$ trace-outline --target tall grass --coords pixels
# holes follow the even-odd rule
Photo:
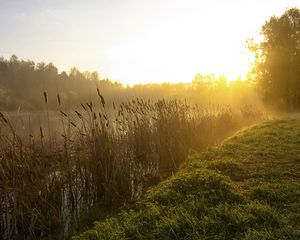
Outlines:
[[[240,110],[234,110],[227,106],[220,106],[212,105],[204,106],[190,105],[184,101],[174,100],[146,100],[137,98],[130,101],[119,103],[106,103],[98,88],[99,102],[80,103],[80,108],[73,112],[66,112],[60,109],[61,133],[50,134],[49,115],[47,110],[47,125],[49,132],[49,139],[44,133],[43,126],[34,126],[39,129],[38,134],[33,131],[33,127],[29,119],[28,128],[17,132],[16,126],[4,112],[0,114],[1,121],[0,150],[0,239],[28,239],[63,238],[89,224],[104,214],[112,212],[125,207],[129,207],[141,196],[147,187],[152,185],[176,171],[187,156],[195,151],[200,151],[219,142],[235,130],[247,124],[257,121],[262,117],[261,113],[248,106]],[[58,94],[58,102],[60,107],[60,99]]]

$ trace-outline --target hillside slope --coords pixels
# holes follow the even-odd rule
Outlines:
[[[259,240],[274,239],[300,239],[300,120],[292,119],[285,119],[266,122],[242,131],[225,141],[223,145],[189,160],[178,173],[149,191],[142,201],[138,203],[135,210],[124,212],[115,217],[111,217],[104,221],[98,222],[92,229],[72,239],[76,240],[97,239],[190,239],[241,239],[246,240],[255,239]]]

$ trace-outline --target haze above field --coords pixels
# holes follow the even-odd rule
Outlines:
[[[60,71],[67,70],[73,66],[83,70],[98,71],[100,75],[118,81],[130,84],[152,82],[187,82],[192,80],[196,73],[203,73],[212,72],[218,75],[224,74],[229,78],[235,78],[239,75],[244,76],[248,70],[249,56],[244,46],[247,38],[257,36],[260,28],[269,16],[280,14],[289,7],[300,7],[298,0],[230,1],[214,0],[210,1],[182,0],[153,0],[149,1],[141,0],[82,1],[76,0],[71,1],[45,0],[14,0],[6,1],[0,0],[0,27],[2,31],[0,43],[0,55],[7,57],[16,53],[20,58],[38,61],[54,62]]]

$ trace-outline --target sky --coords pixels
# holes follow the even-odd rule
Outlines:
[[[0,56],[8,58],[13,54],[24,60],[30,59],[36,62],[52,62],[58,67],[59,71],[67,71],[74,66],[82,70],[97,71],[101,77],[128,84],[156,82],[190,82],[197,73],[208,74],[225,75],[231,79],[245,75],[249,67],[249,54],[245,48],[245,42],[249,37],[258,38],[260,28],[271,15],[280,15],[289,7],[300,7],[300,0],[97,0],[0,0]]]

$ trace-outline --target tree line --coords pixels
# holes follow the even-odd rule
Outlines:
[[[49,110],[57,110],[59,99],[60,108],[67,110],[73,109],[81,103],[85,103],[97,99],[97,89],[100,89],[101,93],[108,101],[121,102],[135,98],[156,99],[186,99],[195,103],[199,103],[203,104],[212,103],[216,104],[221,103],[231,104],[245,99],[245,95],[252,99],[252,93],[249,92],[249,82],[244,82],[239,79],[229,84],[225,76],[218,77],[212,74],[203,75],[197,74],[193,80],[189,83],[137,84],[133,86],[125,86],[120,83],[101,78],[97,72],[79,71],[76,67],[71,68],[68,73],[64,71],[60,73],[57,68],[53,63],[46,63],[42,62],[36,63],[30,60],[23,60],[14,55],[9,59],[0,58],[0,109],[7,111],[37,111],[45,109],[44,98],[45,93],[47,97]],[[238,88],[240,93],[238,101],[237,99],[236,88]]]

